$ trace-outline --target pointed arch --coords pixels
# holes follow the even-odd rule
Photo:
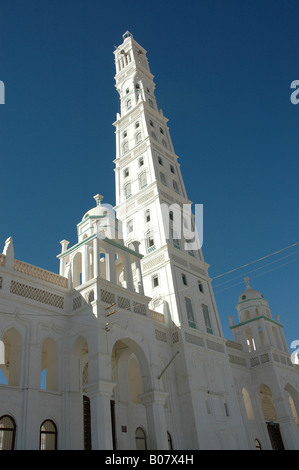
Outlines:
[[[21,339],[21,335],[17,329],[12,327],[5,331],[3,336],[4,348],[4,357],[5,365],[1,366],[3,372],[6,377],[8,386],[9,385],[19,386],[20,382],[21,360],[21,350],[22,344]]]

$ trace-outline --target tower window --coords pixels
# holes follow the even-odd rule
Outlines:
[[[154,127],[154,124],[152,120],[148,121],[150,122],[150,126],[153,127]]]
[[[162,167],[163,165],[163,161],[161,157],[159,155],[158,158],[158,162]]]
[[[160,127],[160,133],[164,135],[164,131],[163,128]]]
[[[196,325],[194,317],[193,310],[192,306],[191,299],[187,297],[185,297],[185,303],[187,314],[188,321],[189,327],[194,328],[196,328]]]
[[[140,125],[138,121],[135,123],[135,127],[136,129],[139,128]]]
[[[176,192],[179,194],[179,189],[178,184],[176,180],[173,180],[173,188],[175,191]]]
[[[173,165],[170,165],[170,169],[173,174],[175,174],[175,171]]]
[[[129,233],[133,232],[133,220],[129,220],[127,223],[127,233]]]
[[[132,102],[130,98],[129,101],[128,99],[126,105],[128,110],[132,108]]]
[[[148,101],[148,102],[151,108],[152,107],[153,109],[154,105],[153,107],[153,102],[150,98]]]
[[[123,134],[123,138],[126,138],[127,136],[127,131],[124,131]]]
[[[213,332],[211,323],[210,316],[208,308],[208,306],[204,304],[202,304],[202,307],[205,324],[207,332],[212,334]]]
[[[161,181],[164,186],[167,186],[166,178],[164,173],[162,172],[160,172],[160,177]]]
[[[153,132],[151,132],[151,136],[155,139],[153,140],[157,140],[156,134]]]
[[[170,220],[174,221],[173,220],[173,211],[169,211],[169,216]]]
[[[185,274],[183,272],[182,274],[182,278],[183,284],[187,286],[188,285],[187,280],[187,278]]]
[[[136,89],[140,89],[140,87],[139,83],[136,83],[135,87]]]
[[[144,159],[145,158],[141,157],[139,159],[139,167],[143,166],[144,164]]]
[[[147,224],[150,220],[150,211],[148,208],[145,212],[145,220]]]
[[[127,183],[129,184],[126,184],[124,188],[125,192],[125,197],[128,198],[132,195],[131,187],[131,183]]]
[[[153,233],[151,231],[146,234],[146,243],[147,251],[150,252],[154,250],[155,249]]]
[[[141,132],[138,132],[135,137],[136,144],[139,144],[137,143],[141,142],[142,138],[142,136]]]
[[[129,92],[129,88],[126,89],[126,94],[130,93]]]
[[[202,281],[198,281],[198,287],[200,292],[204,293],[203,286],[201,282]]]
[[[125,178],[129,176],[129,168],[126,168],[124,171],[124,176]]]
[[[158,286],[159,284],[159,279],[157,274],[155,275],[153,275],[152,278],[152,282],[153,288]]]
[[[139,185],[140,189],[145,188],[143,187],[147,186],[147,176],[145,171],[143,171],[139,176]]]
[[[129,145],[127,141],[126,140],[123,144],[123,153],[125,153],[129,151]]]
[[[165,140],[163,138],[162,141],[162,145],[166,148],[167,148],[167,144]]]

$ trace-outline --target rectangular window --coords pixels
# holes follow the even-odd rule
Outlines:
[[[127,233],[129,233],[133,232],[133,220],[129,220],[127,224]]]
[[[185,297],[185,303],[187,314],[188,321],[189,327],[196,328],[196,325],[194,317],[193,310],[191,302],[191,299],[187,297]]]
[[[198,281],[198,287],[200,292],[204,293],[203,289],[203,285],[202,285],[201,281]]]
[[[160,172],[160,177],[161,181],[164,186],[167,186],[166,178],[164,173]]]
[[[159,282],[158,275],[154,275],[153,277],[152,275],[152,283],[153,287],[157,287],[159,284]]]
[[[139,167],[143,166],[144,164],[144,158],[142,157],[140,157],[139,162]]]
[[[179,189],[177,181],[173,180],[173,188],[175,191],[176,192],[179,194]]]
[[[207,332],[212,334],[213,332],[211,323],[210,316],[208,308],[208,306],[204,304],[202,304],[202,307],[205,324]]]
[[[145,221],[147,224],[150,220],[150,211],[148,208],[145,212]]]
[[[182,278],[183,284],[187,286],[188,285],[187,280],[187,278],[185,274],[183,272],[182,274]]]
[[[139,183],[140,189],[145,188],[143,187],[147,186],[147,176],[145,171],[143,171],[139,176]]]
[[[129,176],[129,168],[126,168],[124,171],[124,176],[125,178]]]

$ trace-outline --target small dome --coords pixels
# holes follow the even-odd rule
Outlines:
[[[82,221],[89,216],[100,217],[107,215],[109,213],[113,213],[114,216],[114,214],[113,210],[108,207],[104,205],[102,207],[101,202],[103,198],[104,197],[98,194],[94,196],[94,198],[96,201],[97,205],[85,213],[82,219]]]
[[[249,278],[247,277],[243,280],[245,280],[247,286],[245,290],[243,291],[239,297],[238,302],[239,303],[250,300],[262,299],[264,298],[262,294],[256,290],[251,288],[249,284]]]

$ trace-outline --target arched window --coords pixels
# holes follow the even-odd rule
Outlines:
[[[259,440],[257,439],[255,439],[255,446],[256,450],[262,450],[262,448]]]
[[[168,445],[169,450],[173,450],[173,446],[171,434],[170,435],[169,431],[167,431]]]
[[[139,188],[141,189],[147,186],[147,176],[145,171],[144,170],[141,174],[140,172],[139,179]]]
[[[40,428],[40,450],[57,450],[57,429],[55,423],[51,420],[45,420],[42,424]]]
[[[127,183],[129,184],[126,184],[124,188],[125,192],[125,197],[128,198],[132,195],[131,184],[132,183]]]
[[[135,137],[135,141],[137,145],[139,142],[141,142],[142,138],[142,133],[140,132],[138,132]]]
[[[126,105],[128,110],[132,108],[132,103],[131,99],[128,99]]]
[[[3,415],[0,419],[0,450],[14,450],[14,449],[16,426],[14,419],[10,416],[6,415]]]
[[[128,141],[125,141],[123,144],[122,149],[123,147],[123,154],[127,153],[129,150],[129,146]]]
[[[146,437],[145,431],[140,427],[138,427],[135,432],[135,438],[136,446],[136,450],[147,450],[147,446]]]

